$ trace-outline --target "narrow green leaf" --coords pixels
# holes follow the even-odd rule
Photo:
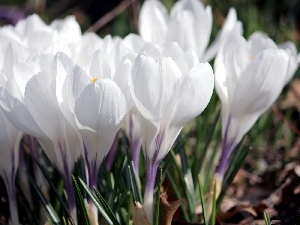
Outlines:
[[[198,182],[199,190],[200,198],[203,214],[203,220],[205,225],[209,225],[208,222],[206,207],[205,199],[204,194],[204,192],[201,182],[200,174],[198,177]]]
[[[207,192],[210,187],[212,179],[214,175],[215,171],[215,164],[216,156],[218,155],[219,149],[219,141],[217,141],[215,146],[214,147],[212,151],[212,154],[208,161],[206,168],[205,166],[205,171],[202,171],[206,174],[207,174],[206,178],[204,182],[204,186],[203,188],[205,193]]]
[[[209,224],[214,225],[215,225],[216,217],[216,210],[217,212],[216,207],[217,202],[216,199],[216,183],[214,183],[214,188],[213,197],[212,212],[210,219],[211,223]]]
[[[185,175],[182,170],[180,166],[178,164],[176,160],[176,158],[174,152],[171,150],[170,152],[172,159],[173,164],[176,170],[179,175],[180,180],[183,185],[185,195],[186,201],[187,199],[189,214],[189,219],[190,217],[192,221],[196,220],[195,207],[195,196],[192,196],[193,193],[190,193],[189,189],[185,181]],[[179,184],[178,186],[180,186]]]
[[[36,159],[35,161],[40,169],[47,181],[53,191],[55,195],[57,200],[59,201],[72,225],[76,225],[75,224],[70,214],[67,206],[58,191],[56,187],[53,183],[48,173],[45,168],[41,165],[40,164]]]
[[[205,142],[203,148],[202,147],[201,151],[196,151],[199,152],[199,156],[196,156],[193,162],[193,167],[192,165],[193,171],[192,169],[193,180],[195,181],[195,185],[197,184],[198,176],[199,172],[200,173],[202,166],[202,162],[203,162],[208,151],[208,148],[212,140],[213,140],[214,134],[216,130],[220,115],[220,110],[219,110],[215,113],[215,117],[212,123],[210,125],[209,123],[208,129],[204,129],[209,131],[205,139]],[[200,132],[203,132],[203,130],[201,126]]]
[[[85,204],[82,194],[77,181],[75,177],[73,176],[72,175],[72,180],[75,191],[77,206],[77,212],[81,212],[77,214],[78,220],[78,224],[81,224],[90,225],[90,221],[88,215]]]
[[[116,217],[115,218],[115,214],[112,211],[108,204],[107,204],[105,200],[101,195],[98,190],[94,187],[94,191],[99,201],[99,202],[104,209],[107,214],[111,220],[112,220],[113,224],[120,224]]]
[[[271,221],[269,216],[265,211],[264,214],[264,220],[266,225],[271,225]]]
[[[134,201],[140,202],[141,204],[142,200],[141,194],[137,179],[136,174],[134,170],[133,161],[132,162],[131,157],[128,148],[126,150],[128,161],[128,163],[127,168],[128,168],[130,184],[133,195]]]
[[[183,198],[182,197],[180,193],[180,189],[179,191],[178,186],[175,181],[173,176],[171,175],[169,171],[166,171],[166,175],[177,198],[179,199]],[[183,216],[187,221],[191,221],[190,215],[188,213],[186,209],[183,204],[181,204],[180,209],[182,210]]]
[[[61,225],[61,222],[59,218],[54,210],[52,206],[47,200],[34,180],[29,174],[27,174],[28,176],[29,181],[36,192],[38,196],[41,201],[41,202],[44,206],[53,224]]]
[[[84,182],[82,179],[78,178],[79,180],[79,181],[88,195],[91,199],[92,201],[95,205],[98,210],[102,215],[104,218],[108,223],[108,224],[113,225],[114,225],[114,224],[111,219],[107,214],[105,210],[102,206],[101,204],[91,191],[88,187]]]

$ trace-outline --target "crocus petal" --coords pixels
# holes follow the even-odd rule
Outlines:
[[[89,75],[93,78],[98,78],[96,79],[105,78],[110,78],[111,80],[112,76],[110,67],[108,64],[104,59],[104,57],[100,49],[99,49],[95,51],[95,52],[92,56],[89,63],[88,69]]]
[[[183,53],[182,53],[180,57],[178,59],[177,57],[176,63],[180,69],[182,74],[185,75],[189,74],[189,73],[193,67],[199,63],[199,60],[195,53],[192,51],[187,51]]]
[[[193,13],[193,14],[199,16],[197,15],[205,13],[205,9],[203,4],[202,1],[194,0],[179,0],[181,1],[177,1],[172,8],[171,11],[170,15],[173,16],[182,11],[189,11]]]
[[[23,36],[27,36],[34,32],[46,30],[50,30],[46,25],[41,19],[38,15],[34,14],[24,19],[26,20],[20,20],[22,21],[18,22],[15,28],[18,33]]]
[[[145,40],[140,36],[136,34],[130,33],[130,34],[126,36],[123,40],[124,45],[128,48],[135,53],[141,52],[140,51],[145,44]]]
[[[75,102],[79,97],[81,93],[87,85],[91,83],[91,77],[89,77],[83,69],[79,66],[74,66],[69,76],[67,76],[65,81],[64,84],[62,92],[63,100],[68,106],[69,104],[70,111],[74,113]]]
[[[227,16],[221,29],[214,40],[205,52],[204,57],[203,55],[203,60],[208,61],[212,60],[215,56],[217,52],[220,48],[224,40],[232,33],[242,34],[243,32],[242,24],[241,22],[237,20],[237,16],[236,11],[234,8],[230,8],[230,9]]]
[[[140,116],[139,118],[140,128],[140,133],[142,141],[142,148],[144,152],[145,157],[151,161],[153,161],[153,158],[155,154],[157,154],[156,140],[154,139],[156,138],[159,131],[159,127],[158,125],[153,123],[147,119],[144,118]]]
[[[175,60],[181,57],[184,53],[184,52],[180,46],[175,42],[167,42],[163,47],[161,51],[161,55],[164,57],[169,57]]]
[[[245,70],[241,76],[237,84],[234,94],[232,105],[232,116],[237,117],[243,115],[251,114],[257,112],[261,113],[271,106],[280,94],[288,67],[289,58],[287,54],[282,50],[269,49],[264,51],[255,58],[249,65]]]
[[[15,147],[17,140],[19,145],[20,139],[21,139],[20,135],[20,131],[15,128],[5,117],[5,116],[1,111],[0,113],[0,122],[1,126],[0,137],[0,144],[1,148],[0,153],[0,165],[1,170],[5,170],[6,173],[15,176],[16,172],[17,172],[18,162],[18,152],[13,152],[15,148]],[[13,153],[14,155],[14,161],[10,160]],[[12,168],[16,169],[14,170],[16,171],[12,171]]]
[[[215,75],[216,76],[215,80],[216,90],[221,100],[223,106],[232,103],[232,96],[235,89],[236,83],[241,73],[247,65],[251,59],[249,57],[249,48],[246,41],[242,36],[238,35],[231,35],[224,43],[217,56],[214,63]],[[240,57],[235,57],[238,55]]]
[[[55,62],[54,66],[56,67],[55,75],[56,85],[56,94],[57,100],[59,103],[63,102],[64,99],[63,94],[65,87],[64,88],[65,83],[65,79],[66,81],[68,75],[70,74],[73,69],[74,65],[73,61],[66,55],[63,53],[57,53],[55,57]]]
[[[288,42],[281,43],[278,47],[281,49],[283,49],[288,53],[290,58],[289,67],[289,71],[287,75],[285,80],[285,84],[287,84],[291,79],[295,73],[299,66],[300,62],[298,59],[298,54],[296,46],[293,42],[288,41]],[[299,55],[300,57],[300,54]]]
[[[277,46],[274,41],[270,38],[264,33],[260,32],[254,32],[248,39],[248,43],[250,47],[250,51],[251,57],[254,57],[259,53],[264,50],[269,49],[277,49]]]
[[[147,0],[143,5],[140,12],[139,19],[139,31],[140,35],[144,38],[145,41],[148,41],[157,44],[162,44],[164,43],[165,35],[167,31],[167,22],[168,14],[166,9],[160,1],[154,0]]]
[[[75,48],[72,48],[72,56],[73,60],[81,66],[86,68],[89,62],[90,58],[95,51],[100,48],[100,46],[101,40],[99,36],[94,33],[85,33],[76,45]]]
[[[123,118],[126,113],[126,100],[124,95],[116,84],[112,81],[108,79],[102,79],[101,81],[94,83],[89,84],[83,91],[80,96],[77,100],[75,104],[75,113],[80,124],[87,126],[96,131],[100,131],[111,126],[115,126],[119,124],[123,119]]]
[[[196,42],[196,38],[201,38],[195,35],[196,23],[194,15],[189,11],[182,11],[172,18],[169,22],[169,28],[166,40],[170,42],[173,41],[179,43],[179,44],[182,48],[184,50],[196,49],[197,44]],[[180,30],[180,32],[177,31]]]
[[[200,1],[192,0],[186,0],[182,1],[178,1],[173,7],[170,15],[168,32],[166,38],[167,41],[173,41],[178,42],[182,49],[186,51],[191,49],[195,51],[199,58],[202,58],[204,51],[208,44],[210,36],[212,24],[212,18],[211,7],[207,6],[205,10],[203,5]],[[180,30],[180,32],[177,31]]]
[[[209,63],[200,63],[194,67],[190,72],[190,73],[183,77],[183,80],[182,80],[178,102],[171,121],[171,125],[183,126],[191,120],[200,114],[207,106],[211,98],[213,92],[214,82],[214,78],[213,71]]]
[[[283,51],[269,49],[258,55],[256,59],[253,60],[245,70],[237,84],[231,108],[231,118],[229,130],[227,136],[228,140],[234,139],[237,144],[254,124],[259,117],[271,106],[278,97],[282,89],[284,80],[288,67],[288,55]],[[221,119],[227,121],[228,121],[228,116]]]
[[[131,95],[129,87],[129,80],[128,80],[131,75],[131,72],[134,60],[135,60],[136,54],[132,53],[133,54],[129,54],[121,61],[117,67],[114,77],[114,81],[122,91],[126,98],[127,102],[128,108],[131,108],[133,104]]]
[[[24,101],[28,110],[40,128],[53,143],[55,150],[55,156],[53,159],[53,153],[51,153],[45,149],[47,155],[61,173],[65,174],[65,165],[67,165],[69,174],[72,171],[74,164],[77,160],[83,148],[81,139],[78,134],[65,118],[60,110],[56,99],[53,94],[55,90],[52,83],[47,83],[47,74],[42,72],[37,75],[33,76],[28,82],[26,87]]]
[[[53,97],[51,94],[52,90],[49,81],[47,81],[48,75],[42,72],[37,75],[33,76],[28,82],[26,87],[24,99],[25,104],[30,113],[37,123],[43,132],[51,139],[55,139],[57,132],[54,127],[60,127],[58,120],[54,118],[56,114],[56,110]],[[43,105],[43,107],[40,106]]]
[[[83,140],[89,153],[88,157],[91,163],[93,161],[95,156],[97,156],[97,166],[99,166],[110,147],[114,139],[116,133],[121,126],[124,117],[128,110],[126,104],[126,99],[124,95],[117,85],[112,81],[108,79],[103,79],[95,83],[92,83],[85,88],[76,102],[74,111],[77,119],[81,135],[83,136]]]
[[[12,96],[9,91],[5,88],[0,88],[0,105],[3,112],[8,120],[16,127],[20,130],[24,132],[34,136],[38,136],[42,133],[43,133],[41,129],[38,126],[23,103],[18,99]]]
[[[55,20],[51,23],[50,27],[54,29],[58,33],[58,37],[57,37],[59,41],[69,43],[76,43],[81,37],[81,29],[74,16],[69,16],[61,20]]]
[[[162,114],[168,106],[167,102],[169,102],[173,95],[173,91],[178,87],[179,79],[181,75],[180,71],[174,61],[170,58],[160,58],[157,63],[154,59],[143,54],[140,54],[136,59],[132,72],[132,80],[130,81],[131,85],[132,96],[138,109],[145,118],[155,121],[157,121],[161,119],[163,115]]]

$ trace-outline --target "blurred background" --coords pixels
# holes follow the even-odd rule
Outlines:
[[[136,0],[39,0],[0,0],[0,26],[9,24],[14,25],[20,20],[34,13],[40,15],[47,24],[56,19],[63,18],[68,15],[74,15],[81,26],[82,32],[93,31],[103,37],[109,33],[113,36],[117,35],[123,37],[132,32],[138,33],[137,25],[139,10],[144,1]],[[292,83],[285,88],[283,94],[278,102],[277,106],[264,115],[257,123],[256,127],[249,133],[245,145],[251,147],[251,153],[247,159],[244,168],[248,171],[255,171],[255,167],[261,162],[267,167],[268,177],[264,176],[265,183],[269,182],[271,190],[275,189],[274,173],[278,173],[277,168],[269,172],[274,166],[281,162],[280,166],[295,159],[299,160],[300,144],[300,80],[296,78],[300,75],[299,69]],[[300,47],[300,0],[204,0],[204,5],[212,5],[213,15],[213,28],[211,40],[213,40],[222,25],[230,7],[236,8],[238,19],[242,21],[244,30],[244,35],[247,39],[254,31],[260,30],[268,34],[277,44],[289,40],[294,42],[297,46],[299,53]],[[0,178],[0,224],[5,224],[5,215],[8,215],[8,208],[5,199],[5,187]],[[293,216],[300,213],[297,204],[291,208],[286,207],[292,200],[292,198],[288,198],[279,206],[284,209],[284,213],[289,214],[285,211],[295,212]],[[169,9],[174,5],[175,0],[162,0],[163,4]],[[289,145],[284,142],[288,137],[291,140]],[[289,222],[285,224],[293,224]]]
[[[82,28],[83,32],[87,30],[92,30],[96,32],[101,36],[105,36],[107,34],[125,36],[130,32],[137,32],[137,27],[138,13],[143,1],[137,0],[58,0],[0,0],[0,24],[16,24],[18,20],[34,13],[38,14],[47,22],[70,15],[75,15]],[[289,40],[296,42],[299,48],[300,38],[300,0],[204,0],[204,3],[212,6],[214,15],[214,29],[212,35],[213,39],[224,20],[230,7],[235,7],[237,11],[238,17],[243,23],[244,29],[244,35],[247,37],[256,30],[260,30],[268,33],[270,37],[274,39],[278,42]],[[176,0],[162,0],[169,10],[174,3]]]

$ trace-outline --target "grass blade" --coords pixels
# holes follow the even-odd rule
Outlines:
[[[128,169],[129,175],[130,185],[132,192],[134,200],[140,203],[142,202],[141,192],[140,191],[135,171],[134,172],[133,160],[132,162],[130,154],[127,147],[126,151],[128,160]]]
[[[108,224],[113,225],[114,225],[114,224],[111,219],[107,214],[105,210],[101,204],[91,191],[88,187],[84,182],[82,179],[78,178],[80,183],[83,187],[86,192],[91,199],[92,201],[95,205],[98,210],[102,215],[104,218],[108,223]]]
[[[269,216],[265,211],[264,214],[264,220],[266,225],[271,225],[271,221]]]
[[[198,177],[198,181],[199,191],[201,203],[203,214],[203,221],[205,225],[208,225],[208,220],[207,216],[206,205],[205,200],[203,187],[202,187],[200,175]]]
[[[192,196],[192,192],[191,194],[185,180],[185,175],[182,170],[178,163],[177,163],[175,155],[173,151],[170,151],[171,159],[172,157],[172,162],[180,178],[181,182],[183,185],[185,196],[188,204],[189,214],[189,218],[194,221],[195,219],[196,221],[195,208],[195,204],[194,199],[195,201],[195,196]]]
[[[83,198],[81,191],[75,177],[73,176],[72,175],[72,180],[75,191],[76,198],[77,204],[77,212],[81,212],[77,214],[78,219],[78,224],[81,224],[90,225],[90,222]]]
[[[107,204],[105,200],[101,195],[98,190],[94,187],[94,190],[97,197],[99,201],[99,202],[102,206],[107,214],[110,218],[112,220],[113,224],[120,224],[116,217],[115,218],[115,214],[112,211],[108,204]]]
[[[45,208],[48,213],[49,217],[50,218],[52,223],[55,224],[60,225],[61,223],[60,219],[59,218],[54,210],[52,206],[47,200],[45,196],[43,194],[40,189],[37,185],[33,178],[28,174],[28,179],[32,186],[36,192],[38,196]]]
[[[56,188],[48,174],[45,168],[41,165],[40,164],[36,159],[35,161],[37,165],[38,165],[40,169],[47,181],[54,193],[58,201],[59,201],[72,225],[76,225],[75,224],[70,214],[67,206],[61,196],[58,192]]]
[[[214,186],[213,197],[212,212],[210,219],[211,223],[209,224],[214,225],[215,225],[216,217],[216,210],[217,212],[216,205],[217,202],[216,197],[216,182],[214,182]]]
[[[181,199],[182,197],[180,193],[180,190],[179,190],[177,185],[175,181],[173,176],[171,175],[169,171],[166,172],[166,173],[168,180],[170,183],[171,187],[172,187],[175,194],[177,198],[177,199]],[[186,209],[183,204],[180,207],[182,211],[183,215],[183,216],[187,221],[191,221],[190,217]]]

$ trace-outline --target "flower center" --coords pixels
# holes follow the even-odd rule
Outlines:
[[[91,81],[92,83],[96,83],[98,79],[99,78],[92,78]]]

